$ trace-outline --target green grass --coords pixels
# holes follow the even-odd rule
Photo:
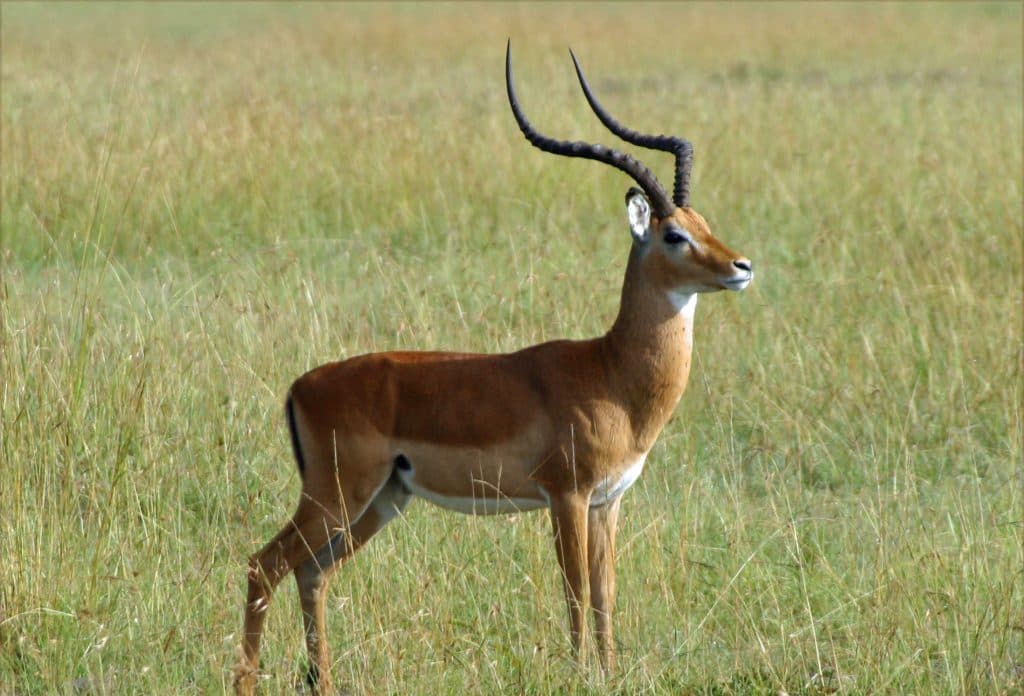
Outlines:
[[[299,491],[280,406],[290,380],[317,363],[363,352],[401,348],[506,351],[551,338],[596,336],[613,318],[628,246],[622,195],[629,182],[611,168],[540,154],[519,136],[505,101],[501,67],[506,36],[513,37],[522,103],[537,125],[553,135],[610,142],[578,92],[565,46],[572,44],[608,109],[637,129],[684,134],[697,148],[692,200],[724,242],[755,260],[758,277],[745,293],[701,300],[692,383],[624,504],[618,565],[620,670],[610,678],[572,668],[558,573],[545,514],[469,519],[415,503],[333,580],[329,625],[336,681],[354,693],[1011,693],[1024,684],[1024,542],[1022,481],[1022,21],[1020,5],[523,6],[3,5],[0,189],[0,693],[217,693],[228,687],[239,640],[246,558],[288,519]],[[305,662],[296,594],[288,581],[269,612],[263,657],[267,694],[290,692]],[[667,181],[668,158],[641,154]]]

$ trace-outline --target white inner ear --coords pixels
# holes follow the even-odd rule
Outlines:
[[[630,198],[627,203],[628,218],[631,231],[635,239],[641,242],[646,241],[650,225],[651,217],[651,210],[649,202],[644,195],[638,193]]]

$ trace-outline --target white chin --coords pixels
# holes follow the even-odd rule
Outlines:
[[[750,283],[752,279],[748,278],[740,281],[726,283],[725,286],[728,290],[735,291],[743,291]]]

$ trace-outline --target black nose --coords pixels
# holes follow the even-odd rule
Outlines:
[[[747,259],[733,260],[733,266],[743,271],[752,272],[752,266],[751,262]]]

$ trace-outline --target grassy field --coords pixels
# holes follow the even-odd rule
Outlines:
[[[637,129],[686,135],[696,146],[692,201],[724,242],[753,259],[759,275],[745,294],[705,297],[698,308],[695,366],[688,391],[624,504],[620,539],[617,674],[574,669],[547,515],[467,518],[415,503],[333,580],[329,622],[335,679],[349,693],[968,693],[1016,693],[1024,684],[1022,82],[1021,5],[364,6],[348,5],[32,5],[2,5],[2,160],[0,164],[0,693],[218,693],[228,687],[240,637],[245,561],[292,513],[299,489],[280,405],[291,380],[312,366],[337,357],[393,348],[506,351],[551,338],[597,336],[613,319],[629,243],[621,197],[630,181],[608,167],[541,154],[520,137],[504,99],[502,65],[506,37],[513,37],[521,101],[539,128],[553,135],[612,143],[578,92],[565,47],[572,45],[609,110]],[[263,655],[266,694],[293,692],[306,663],[296,594],[289,580],[270,609]],[[671,178],[669,157],[642,153],[665,181]]]

